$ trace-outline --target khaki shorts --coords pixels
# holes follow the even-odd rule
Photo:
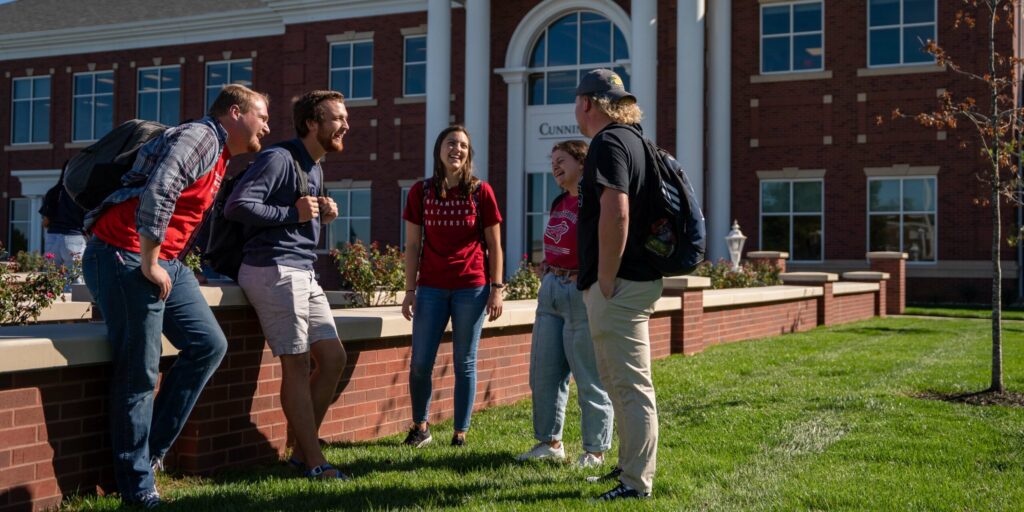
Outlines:
[[[325,294],[315,278],[313,271],[277,265],[264,267],[257,267],[244,264],[240,268],[238,282],[257,313],[265,337],[274,356],[301,354],[309,351],[309,346],[317,341],[338,339],[338,332]]]

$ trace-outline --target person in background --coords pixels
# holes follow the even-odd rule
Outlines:
[[[64,290],[69,292],[71,284],[82,284],[84,281],[78,268],[86,246],[86,239],[83,229],[84,218],[85,212],[75,203],[64,189],[63,183],[65,164],[57,184],[46,193],[39,213],[43,216],[43,227],[46,228],[45,251],[54,255],[53,263],[59,266],[63,265],[72,271],[72,280]]]
[[[465,444],[476,392],[476,368],[477,350],[485,316],[493,321],[502,314],[503,257],[500,239],[501,218],[493,189],[486,183],[473,176],[472,147],[468,132],[461,126],[449,126],[438,135],[433,152],[433,177],[411,186],[403,216],[406,223],[406,294],[402,307],[404,317],[413,321],[412,352],[409,380],[413,423],[403,444],[415,447],[423,447],[433,441],[428,424],[434,362],[446,326],[451,319],[455,374],[454,411],[455,426],[451,446],[461,446]]]
[[[604,463],[604,454],[611,446],[613,419],[612,404],[599,378],[582,292],[576,286],[578,271],[577,227],[579,206],[578,188],[588,147],[583,140],[571,140],[555,144],[551,156],[553,178],[564,191],[552,203],[549,220],[544,233],[544,260],[541,266],[542,277],[532,338],[530,368],[530,385],[532,396],[534,437],[539,442],[529,451],[520,455],[517,460],[553,458],[561,460],[565,458],[562,434],[569,389],[570,374],[574,377],[578,391],[578,401],[581,411],[583,451],[577,462],[578,467],[585,468],[598,466]]]

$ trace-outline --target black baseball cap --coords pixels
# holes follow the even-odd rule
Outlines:
[[[576,96],[587,95],[601,96],[606,97],[614,101],[618,101],[627,98],[636,101],[635,97],[625,90],[623,81],[620,76],[610,69],[596,69],[589,72],[582,77],[576,91]]]

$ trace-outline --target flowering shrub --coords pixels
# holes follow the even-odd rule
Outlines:
[[[397,246],[386,245],[382,251],[378,243],[373,241],[368,248],[358,240],[355,244],[348,243],[341,249],[333,249],[330,254],[337,262],[342,281],[342,285],[355,293],[357,302],[352,307],[376,306],[396,303],[397,293],[404,289],[404,256]]]
[[[536,266],[529,261],[528,256],[524,254],[517,270],[509,280],[505,289],[504,296],[505,300],[517,300],[536,299],[537,297],[541,282],[536,269]]]
[[[49,306],[59,297],[62,302],[64,298],[62,292],[66,285],[74,279],[78,272],[78,264],[70,268],[54,265],[52,253],[40,258],[41,263],[26,276],[16,274],[6,265],[0,265],[0,325],[19,325],[35,320],[45,308]],[[20,263],[18,268],[23,268]]]
[[[186,267],[193,271],[193,273],[198,274],[202,271],[202,254],[198,247],[193,247],[186,255],[183,262]]]
[[[19,272],[35,272],[44,270],[46,267],[46,261],[55,259],[52,253],[47,253],[45,257],[36,252],[19,251],[15,257],[15,261]]]
[[[767,263],[761,262],[756,263],[742,262],[738,271],[732,271],[732,263],[721,258],[717,263],[704,262],[694,271],[692,275],[711,278],[711,285],[713,289],[760,287],[777,285],[782,284],[779,278],[779,269]]]

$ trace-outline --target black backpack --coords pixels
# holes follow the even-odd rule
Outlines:
[[[643,252],[649,264],[665,277],[690,274],[705,259],[706,239],[705,219],[693,189],[682,167],[674,157],[645,137],[634,127],[628,126],[644,143],[646,158],[645,193],[642,224],[648,228],[642,239]]]
[[[122,124],[79,153],[68,162],[64,175],[64,188],[75,203],[88,212],[97,207],[112,193],[122,187],[122,176],[132,168],[140,148],[147,143],[163,134],[170,127],[156,122],[134,119]]]
[[[202,250],[202,258],[212,270],[237,282],[238,274],[244,255],[243,249],[246,242],[252,237],[256,230],[249,226],[226,218],[224,212],[227,201],[239,181],[253,167],[251,162],[244,170],[234,177],[226,177],[202,226],[197,235],[197,246]],[[301,170],[299,149],[289,141],[274,146],[286,148],[291,155],[298,172],[299,197],[309,196],[308,174]],[[323,186],[320,195],[324,195]]]

